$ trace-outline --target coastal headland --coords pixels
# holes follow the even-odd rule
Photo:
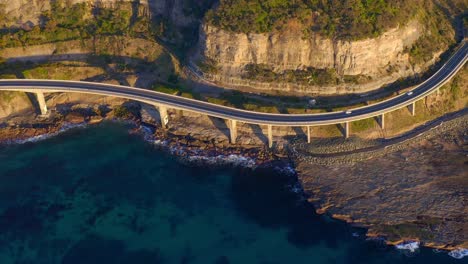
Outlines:
[[[0,40],[0,79],[43,79],[76,80],[132,86],[241,109],[269,113],[308,114],[342,111],[373,104],[392,97],[406,94],[442,66],[463,34],[463,25],[452,27],[447,19],[439,21],[444,30],[434,31],[434,20],[426,13],[404,17],[405,25],[401,27],[394,21],[374,32],[359,32],[335,41],[321,32],[302,30],[299,17],[287,22],[276,21],[264,29],[261,25],[254,33],[244,28],[229,29],[217,13],[210,13],[205,21],[200,17],[210,8],[199,3],[196,11],[188,15],[178,11],[187,1],[161,1],[161,6],[120,4],[104,6],[98,16],[91,18],[89,1],[75,1],[72,11],[83,16],[68,22],[71,13],[59,5],[27,5],[35,15],[23,21],[13,19],[14,14],[21,15],[22,7],[9,7],[7,15],[0,12],[0,17],[9,29]],[[356,226],[367,228],[367,237],[383,237],[390,245],[408,241],[420,241],[426,246],[448,250],[468,248],[467,228],[468,216],[466,212],[468,120],[468,69],[466,65],[448,83],[414,105],[416,113],[404,108],[385,114],[385,127],[374,117],[349,123],[351,136],[344,139],[340,125],[314,126],[309,143],[307,127],[273,127],[274,145],[268,148],[270,127],[238,122],[236,142],[232,145],[229,125],[225,120],[191,112],[169,109],[167,128],[160,125],[164,123],[156,106],[114,97],[65,93],[46,93],[47,114],[41,114],[34,96],[21,92],[0,92],[0,144],[21,144],[43,139],[73,128],[90,126],[103,122],[125,122],[131,125],[130,133],[140,134],[147,141],[170,152],[182,162],[194,165],[206,165],[285,168],[297,182],[293,191],[301,192],[319,214],[326,214]],[[296,32],[305,32],[301,40],[307,48],[288,57],[282,48],[292,51]],[[456,18],[454,24],[467,22],[456,12],[429,4],[437,18],[444,17],[443,9]],[[320,48],[319,56],[310,56],[310,47]],[[373,65],[368,66],[379,52],[384,55]],[[40,25],[39,14],[48,17],[44,25]],[[91,32],[83,31],[91,24],[97,25]],[[106,10],[121,10],[112,16]],[[146,27],[151,22],[158,26]]]

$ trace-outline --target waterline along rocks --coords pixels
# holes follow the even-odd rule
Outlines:
[[[193,235],[194,246],[205,234],[178,231],[178,226],[198,221],[193,212],[207,212],[207,231],[214,227],[212,219],[219,221],[219,234],[201,244],[209,260],[201,263],[213,263],[213,245],[237,248],[246,241],[244,250],[258,256],[258,247],[282,246],[298,259],[311,253],[303,249],[313,244],[321,245],[320,253],[327,251],[333,263],[343,245],[328,234],[338,233],[351,239],[349,256],[366,255],[365,237],[376,237],[407,251],[418,251],[419,245],[448,250],[455,259],[465,256],[468,248],[466,202],[467,177],[468,85],[467,65],[442,87],[432,85],[454,73],[452,60],[423,86],[413,86],[435,72],[455,50],[457,59],[466,60],[466,38],[463,48],[456,50],[456,43],[465,37],[467,0],[332,1],[224,0],[33,0],[0,0],[0,79],[27,88],[20,92],[0,91],[0,144],[11,144],[0,151],[5,160],[0,169],[6,178],[21,179],[19,201],[30,194],[54,195],[45,179],[64,181],[66,193],[78,191],[76,208],[80,210],[88,181],[102,178],[98,185],[112,197],[116,191],[108,178],[123,176],[129,181],[120,182],[118,199],[143,194],[143,200],[158,199],[157,187],[171,196],[164,200],[191,207],[186,197],[202,198],[196,210],[178,215],[172,206],[156,213],[175,212],[161,224],[146,221],[148,209],[142,210],[140,220],[131,212],[124,221],[141,238],[132,241],[154,242],[154,233],[146,231],[164,229],[168,236],[165,241],[180,237],[187,262],[193,256],[184,236]],[[224,182],[227,197],[237,199],[238,204],[222,203],[219,216],[208,210],[207,204],[216,200],[209,191],[222,185],[207,185],[206,170],[217,166],[243,166],[248,168],[281,167],[286,182],[286,196],[291,196],[306,209],[294,215],[288,206],[282,209],[283,197],[276,187],[270,190],[276,171],[266,170],[260,182],[250,175],[212,178]],[[5,213],[4,240],[15,245],[13,250],[22,251],[30,240],[10,242],[9,235],[32,222],[31,228],[52,223],[45,215],[52,216],[41,201],[33,197],[26,207],[12,204],[13,211]],[[238,237],[224,209],[232,207],[243,211],[235,217],[256,219],[267,240],[258,239],[262,235],[246,223],[246,233]],[[20,81],[10,79],[70,80],[92,82],[77,93],[71,93],[69,81],[65,90],[40,91],[53,85],[42,80]],[[86,223],[93,232],[117,200],[109,199]],[[38,152],[29,144],[78,127],[71,135],[40,143],[57,151]],[[170,186],[182,187],[183,173],[197,170],[201,173],[189,178],[197,183],[178,193],[170,191]],[[63,246],[62,239],[40,244],[47,256],[50,244]],[[158,180],[151,180],[160,165],[169,171]],[[273,227],[281,227],[277,236],[283,244],[271,243]],[[152,146],[126,134],[126,129],[145,138]],[[217,112],[203,110],[204,103],[188,99],[212,103]],[[269,261],[280,261],[269,249],[264,251]],[[54,211],[68,210],[61,197]],[[171,162],[175,157],[184,164],[196,165],[189,169]],[[321,229],[316,219],[326,220],[329,229]],[[244,110],[256,111],[255,119],[248,119]],[[82,169],[89,165],[92,177],[85,176]],[[161,155],[153,146],[166,150],[171,156]],[[107,165],[94,171],[101,157]],[[216,263],[227,263],[227,256],[218,256]],[[90,146],[92,153],[79,152],[84,145]],[[344,222],[368,229],[357,231]],[[317,114],[307,116],[285,116],[279,114]],[[113,122],[123,122],[130,125],[118,128]],[[115,164],[128,166],[124,174]],[[119,218],[109,214],[107,224]],[[286,236],[282,225],[292,226]],[[77,245],[92,245],[87,238]],[[130,191],[132,182],[144,179]],[[115,153],[117,163],[107,163]],[[103,228],[113,235],[127,235]],[[45,221],[29,221],[31,215]],[[22,186],[30,183],[33,193]],[[114,97],[121,91],[126,99]],[[326,126],[319,118],[330,119]],[[53,171],[42,176],[49,166]],[[233,169],[220,170],[230,175]],[[328,216],[345,221],[330,221]],[[173,178],[179,168],[184,172]],[[80,226],[77,235],[85,235]],[[62,154],[68,150],[76,156]],[[63,173],[72,167],[72,174]],[[141,100],[143,95],[152,100]],[[357,261],[368,261],[361,256]]]
[[[465,147],[467,143],[468,118],[466,114],[444,123],[418,139],[406,142],[402,147],[393,151],[382,150],[386,155],[378,155],[373,152],[368,153],[365,159],[350,163],[332,162],[327,165],[305,161],[297,161],[298,174],[305,192],[319,213],[327,213],[337,218],[359,226],[367,227],[369,235],[379,235],[394,243],[404,240],[418,239],[427,246],[446,249],[466,248],[468,240],[466,226],[467,219],[465,198],[467,182],[468,159]],[[328,158],[330,162],[334,158]]]

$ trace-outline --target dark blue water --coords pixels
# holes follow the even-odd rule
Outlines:
[[[423,249],[416,254],[409,255],[383,245],[351,236],[353,232],[364,233],[345,224],[315,215],[313,208],[290,191],[291,177],[265,170],[196,168],[184,166],[136,136],[129,135],[124,125],[104,124],[95,127],[74,130],[42,142],[0,147],[0,263],[87,263],[335,263],[459,263],[466,262],[451,258],[445,253],[434,253],[429,249]]]

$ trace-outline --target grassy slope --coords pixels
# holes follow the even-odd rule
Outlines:
[[[434,93],[425,99],[421,100],[416,103],[416,115],[413,117],[408,109],[404,108],[398,110],[390,113],[385,116],[385,128],[383,131],[374,119],[367,119],[354,122],[350,125],[352,134],[363,137],[367,137],[367,135],[374,134],[390,137],[411,129],[419,125],[444,115],[444,114],[462,109],[468,107],[468,66],[465,66],[458,75],[447,84],[440,88],[439,92]]]

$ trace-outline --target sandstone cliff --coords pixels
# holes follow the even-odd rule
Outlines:
[[[101,0],[63,0],[63,3],[69,6],[73,4],[86,2],[91,6],[95,6],[99,5],[107,7],[112,7],[121,2],[130,2],[142,6],[147,7],[152,16],[159,16],[167,18],[174,24],[178,26],[188,26],[194,23],[195,18],[184,13],[184,7],[186,4],[184,0]],[[45,11],[50,10],[52,1],[48,0],[17,0],[13,1],[9,0],[0,0],[0,8],[2,8],[5,15],[5,20],[2,26],[15,27],[22,26],[26,23],[38,24],[41,13]]]
[[[13,1],[7,0],[0,0],[0,6],[3,10],[4,16],[3,27],[21,27],[27,24],[32,25],[30,26],[39,24],[40,17],[42,13],[46,11],[51,9],[51,0],[17,0]],[[118,1],[110,0],[99,1],[89,0],[68,0],[63,2],[69,5],[86,2],[86,3],[93,4],[100,2],[110,4]]]
[[[295,27],[292,22],[287,31],[259,34],[252,33],[248,34],[228,32],[209,25],[202,25],[200,32],[200,41],[192,58],[194,62],[211,61],[217,69],[211,73],[205,73],[205,77],[221,84],[236,87],[253,87],[260,90],[272,91],[314,93],[318,92],[331,94],[335,93],[366,92],[395,81],[400,78],[410,76],[422,70],[421,67],[413,67],[409,60],[409,56],[405,49],[409,47],[424,34],[424,27],[414,19],[409,24],[388,31],[376,38],[356,41],[346,41],[327,39],[317,34],[304,39],[299,27]],[[242,78],[245,72],[245,67],[250,64],[261,65],[270,69],[277,74],[289,70],[303,70],[311,67],[317,69],[334,69],[339,76],[357,76],[364,77],[365,82],[342,84],[317,85],[295,82],[290,83],[266,82],[259,80]]]

